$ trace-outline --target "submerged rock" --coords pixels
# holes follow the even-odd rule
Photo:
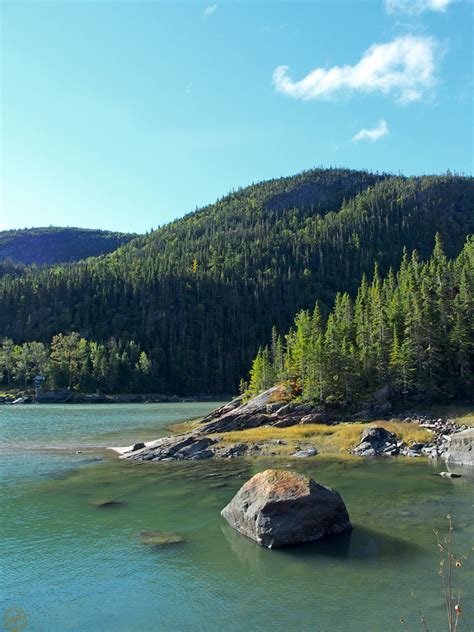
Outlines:
[[[98,499],[92,500],[89,504],[95,507],[102,509],[122,508],[127,506],[127,502],[122,500],[108,499]]]
[[[351,530],[352,526],[344,503],[338,492],[320,485],[310,478],[294,472],[275,470],[267,470],[257,474],[244,484],[227,506],[222,510],[221,514],[233,528],[265,547],[272,548],[314,540],[329,535]]]
[[[177,534],[163,531],[159,530],[154,530],[152,531],[144,531],[140,532],[139,537],[140,543],[149,546],[163,546],[180,543],[184,542],[184,538]]]
[[[442,472],[437,473],[438,476],[445,478],[460,478],[462,475],[458,473],[442,471]]]

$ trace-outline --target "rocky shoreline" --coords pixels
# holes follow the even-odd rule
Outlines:
[[[72,391],[65,390],[55,391],[44,391],[40,390],[36,395],[28,393],[19,393],[0,396],[0,404],[14,405],[35,403],[46,404],[109,404],[132,403],[187,403],[223,400],[223,396],[199,395],[192,397],[181,397],[176,395],[160,394],[155,393],[147,394],[125,393],[115,394],[93,393],[79,393]]]
[[[195,460],[214,458],[232,458],[242,456],[248,457],[278,454],[271,449],[286,444],[282,438],[253,442],[237,441],[229,444],[225,439],[228,432],[239,435],[239,431],[258,428],[289,428],[293,426],[309,426],[313,424],[335,426],[342,424],[349,425],[347,421],[335,418],[322,408],[308,405],[274,401],[279,387],[274,387],[247,402],[243,402],[241,398],[237,398],[212,412],[202,420],[198,427],[189,432],[159,439],[146,444],[138,443],[127,448],[115,448],[122,458],[135,461],[158,461]],[[444,459],[448,462],[474,465],[474,428],[459,425],[450,420],[412,413],[408,416],[392,418],[390,422],[416,425],[430,434],[428,441],[407,443],[388,430],[369,421],[361,434],[359,443],[350,450],[351,454],[362,457],[390,456],[421,457]],[[300,446],[291,454],[284,455],[300,458],[315,457],[319,452],[317,444]]]

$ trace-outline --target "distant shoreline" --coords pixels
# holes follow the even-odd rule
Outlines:
[[[28,393],[6,394],[0,397],[0,405],[57,404],[123,404],[138,403],[142,404],[155,403],[185,403],[221,401],[228,401],[232,396],[212,394],[214,395],[201,394],[193,396],[183,396],[154,393],[141,394],[131,393],[106,394],[102,393],[80,393],[69,391],[43,391],[37,394]]]

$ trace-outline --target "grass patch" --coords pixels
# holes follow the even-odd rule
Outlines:
[[[294,445],[303,446],[307,444],[315,445],[320,453],[333,454],[347,453],[359,443],[361,434],[364,429],[371,426],[381,426],[394,433],[408,444],[427,441],[433,436],[429,431],[411,423],[382,421],[370,423],[345,423],[332,426],[320,424],[297,425],[286,428],[262,427],[225,433],[219,435],[221,442],[226,444],[239,443],[257,443],[280,439],[286,442],[292,450]]]
[[[168,429],[175,434],[183,434],[191,432],[197,429],[201,424],[201,419],[194,419],[196,420],[191,420],[183,422],[179,422],[174,424],[170,424],[167,428]]]
[[[276,389],[270,396],[267,403],[279,403],[284,404],[288,402],[292,399],[292,392],[288,384],[279,384]]]
[[[463,406],[450,406],[442,407],[439,409],[434,408],[433,412],[437,413],[437,410],[440,410],[441,416],[446,418],[451,419],[457,424],[462,425],[474,426],[474,410],[473,406]]]

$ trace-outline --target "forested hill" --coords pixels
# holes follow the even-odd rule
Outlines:
[[[29,265],[34,264],[43,265],[74,262],[83,259],[109,253],[133,239],[136,235],[108,231],[76,228],[46,227],[38,228],[0,231],[0,261],[3,265],[3,271],[7,272],[17,263]]]
[[[240,190],[145,237],[138,238],[112,254],[75,265],[42,270],[15,278],[7,275],[0,283],[0,336],[8,336],[17,342],[36,340],[48,343],[54,334],[76,331],[88,339],[104,344],[111,338],[118,351],[134,341],[151,359],[154,389],[182,393],[214,393],[234,391],[260,345],[267,343],[272,324],[286,332],[298,310],[321,302],[323,310],[331,308],[336,291],[356,292],[363,273],[370,276],[377,261],[381,275],[399,266],[405,246],[410,251],[416,248],[421,259],[429,258],[438,231],[449,258],[458,255],[468,234],[474,232],[474,182],[472,178],[445,176],[406,178],[342,170],[319,169],[288,178],[268,181]],[[118,359],[113,389],[123,390],[127,372]]]

